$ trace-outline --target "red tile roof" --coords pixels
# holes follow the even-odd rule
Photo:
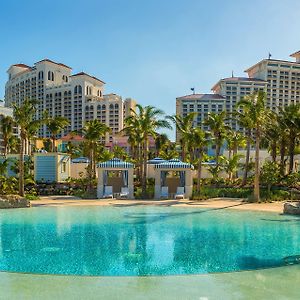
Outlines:
[[[104,84],[105,84],[105,82],[99,79],[84,72],[79,72],[79,73],[72,75],[69,77],[82,76],[87,76],[100,82]]]
[[[60,138],[62,141],[82,141],[85,139],[81,136],[79,135],[75,135],[68,133],[70,134],[65,135],[64,137]]]
[[[31,70],[31,67],[27,65],[23,64],[19,63],[21,64],[14,64],[13,66],[24,68],[30,68]]]
[[[69,69],[73,69],[72,68],[64,64],[55,62],[51,60],[46,58],[46,59],[41,60],[35,63],[36,64],[43,62],[48,62],[64,67]]]

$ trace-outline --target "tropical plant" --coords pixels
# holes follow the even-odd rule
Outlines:
[[[3,154],[5,156],[9,153],[10,147],[10,142],[13,136],[14,132],[14,126],[15,124],[11,116],[5,116],[0,119],[0,126],[2,134],[3,146],[4,149]]]
[[[26,99],[20,106],[13,104],[13,110],[14,119],[19,128],[20,136],[20,144],[19,167],[19,195],[24,197],[24,160],[25,148],[28,141],[34,132],[36,132],[41,125],[45,120],[35,120],[36,108],[37,100],[30,100]]]
[[[288,106],[287,106],[283,109],[279,110],[282,115],[282,120],[286,130],[288,138],[288,143],[289,165],[289,173],[293,172],[294,166],[294,159],[296,144],[300,136],[300,104],[292,104]]]
[[[228,180],[231,181],[235,178],[235,174],[236,174],[238,170],[241,166],[240,160],[243,156],[244,155],[237,154],[233,154],[233,156],[232,157],[227,159],[227,158],[224,159],[223,166],[224,171],[228,174]]]
[[[159,109],[152,106],[146,106],[144,107],[138,104],[136,106],[136,110],[132,110],[132,115],[127,118],[127,124],[130,124],[130,129],[134,123],[136,127],[132,132],[128,127],[125,127],[124,131],[129,133],[133,132],[135,137],[137,132],[138,136],[138,146],[141,150],[142,171],[141,176],[142,188],[142,192],[144,197],[146,196],[147,180],[146,181],[147,169],[147,163],[149,151],[149,138],[151,137],[155,138],[157,134],[157,130],[164,128],[172,129],[169,123],[166,119],[159,119],[164,113]]]
[[[181,147],[181,157],[184,162],[186,159],[186,152],[188,147],[189,139],[194,123],[194,119],[197,114],[196,112],[192,112],[184,116],[177,115],[173,116],[168,116],[167,118],[171,120],[175,125],[178,133],[177,140],[179,140]]]
[[[272,185],[273,185],[279,182],[280,176],[280,169],[277,163],[272,161],[266,161],[263,165],[261,169],[261,181],[262,183],[267,185],[268,194],[269,192],[270,194]]]
[[[53,118],[48,118],[46,122],[47,126],[48,129],[51,135],[52,143],[52,152],[56,152],[55,142],[56,138],[56,137],[65,127],[69,125],[69,121],[67,118],[59,116],[57,116]]]
[[[255,149],[255,167],[254,190],[254,200],[258,202],[260,199],[260,189],[259,185],[260,179],[260,164],[259,160],[260,156],[260,144],[264,128],[266,123],[269,116],[269,111],[265,107],[265,103],[266,95],[264,91],[258,91],[246,96],[238,103],[238,107],[240,107],[243,111],[245,115],[246,113],[252,121],[250,125],[254,131]]]
[[[218,114],[211,112],[213,113],[208,113],[208,117],[204,120],[203,124],[209,127],[216,149],[215,152],[216,165],[220,164],[219,163],[220,152],[228,131],[230,127],[226,124],[226,113],[227,112],[223,111],[222,112]]]
[[[93,188],[93,180],[95,177],[96,165],[95,154],[97,146],[98,145],[101,138],[105,137],[106,133],[110,131],[110,128],[103,123],[101,122],[97,119],[86,122],[85,124],[81,131],[85,140],[86,145],[88,149],[88,151],[89,163],[87,172],[89,181],[88,188],[88,192],[91,193]]]
[[[208,136],[208,134],[199,127],[197,127],[192,129],[190,134],[189,135],[189,142],[192,152],[193,150],[194,155],[192,155],[196,158],[197,172],[197,193],[200,193],[201,186],[202,167],[202,163],[204,155],[209,143]]]

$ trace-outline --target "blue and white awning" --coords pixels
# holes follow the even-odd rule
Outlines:
[[[148,164],[155,164],[153,165],[160,164],[165,162],[167,161],[159,157],[156,157],[147,161]]]
[[[116,158],[114,158],[105,162],[98,163],[98,168],[110,168],[115,169],[134,168],[134,164],[133,164],[129,162],[121,161],[123,160]]]
[[[154,168],[165,169],[194,169],[193,165],[189,163],[182,162],[181,160],[177,159],[171,159],[171,160],[164,162],[160,164],[155,165]]]

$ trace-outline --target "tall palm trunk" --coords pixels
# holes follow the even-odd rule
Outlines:
[[[271,145],[271,153],[272,161],[275,162],[276,162],[277,156],[277,142],[275,141],[273,141]]]
[[[260,199],[260,189],[259,185],[260,173],[260,164],[259,160],[260,156],[259,154],[260,150],[260,132],[259,128],[256,129],[255,154],[255,169],[254,188],[254,199],[257,203]]]
[[[290,137],[289,146],[289,174],[293,172],[294,168],[294,161],[295,145],[295,139],[297,139],[293,136]]]
[[[24,196],[24,153],[25,141],[26,141],[22,133],[21,134],[20,148],[19,165],[19,194],[20,196]]]
[[[56,138],[55,135],[52,135],[52,152],[56,152],[55,143]]]
[[[280,172],[283,177],[285,174],[285,139],[283,138],[281,139],[280,148]]]
[[[146,197],[147,181],[147,168],[148,150],[148,141],[147,137],[144,141],[143,157],[143,167],[142,184],[142,191],[143,197]]]
[[[250,159],[251,141],[251,130],[248,130],[247,135],[246,150],[245,165],[245,169],[244,171],[242,184],[243,186],[246,185],[248,176],[249,163]]]
[[[197,193],[200,194],[201,189],[201,185],[202,169],[202,152],[200,149],[199,154],[199,160],[198,164],[197,177]]]
[[[93,187],[92,180],[93,182],[93,171],[94,155],[94,149],[93,145],[90,145],[89,159],[88,172],[88,193],[92,193]]]

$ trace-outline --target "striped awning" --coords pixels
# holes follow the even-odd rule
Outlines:
[[[182,162],[181,160],[177,159],[173,159],[169,160],[160,164],[155,165],[154,168],[165,169],[194,169],[193,165],[189,163]]]
[[[157,164],[160,164],[166,162],[167,162],[167,161],[159,157],[156,157],[147,161],[148,164],[155,164],[153,165]]]
[[[117,158],[114,158],[105,162],[98,163],[97,167],[100,168],[107,168],[118,169],[122,169],[126,168],[126,169],[130,168],[134,168],[134,165],[132,163],[123,161],[122,160]]]

